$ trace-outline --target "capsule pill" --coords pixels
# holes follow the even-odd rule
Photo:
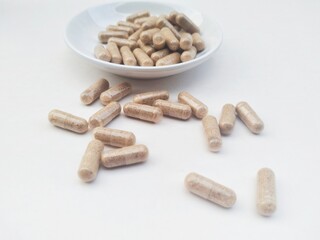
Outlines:
[[[239,117],[244,123],[252,133],[257,134],[261,133],[264,127],[264,123],[263,122],[256,113],[249,105],[247,102],[239,102],[236,107],[236,111]]]
[[[89,120],[89,125],[90,129],[92,129],[98,127],[102,127],[106,125],[110,122],[116,117],[119,116],[119,115],[121,111],[121,105],[117,102],[111,102],[106,106],[101,109],[91,116]]]
[[[125,32],[129,35],[131,35],[134,31],[135,30],[131,27],[123,26],[110,25],[107,27],[107,31],[116,31]]]
[[[121,64],[122,62],[122,58],[118,47],[116,43],[113,42],[109,42],[107,45],[107,49],[111,55],[111,62],[114,63]]]
[[[181,62],[186,62],[191,60],[195,58],[197,53],[197,49],[195,47],[191,46],[192,47],[188,50],[184,51],[181,55]]]
[[[180,57],[181,57],[180,53],[176,52],[172,53],[160,59],[156,62],[156,66],[163,66],[176,64],[180,62]]]
[[[120,53],[121,53],[124,65],[135,66],[137,65],[137,61],[132,52],[128,46],[122,46],[120,49]]]
[[[125,97],[126,96],[131,93],[132,89],[132,85],[126,82],[124,82],[110,88],[102,93],[101,92],[100,99],[100,100],[103,105],[107,105],[109,103],[113,101],[118,101]]]
[[[166,48],[155,52],[151,54],[151,59],[155,62],[156,62],[160,59],[170,54],[170,50]]]
[[[156,26],[156,22],[157,24],[158,17],[154,16],[151,17],[141,25],[141,27],[144,31],[145,30],[149,29],[157,27]]]
[[[124,113],[126,116],[138,119],[155,123],[159,122],[162,119],[163,115],[163,114],[160,108],[152,106],[134,103],[127,103],[123,108]]]
[[[189,18],[184,14],[182,13],[178,13],[176,16],[175,20],[178,25],[187,32],[191,33],[191,34],[196,32],[200,32],[200,30],[196,24]]]
[[[153,39],[153,35],[161,30],[158,28],[153,28],[151,29],[146,30],[142,32],[141,32],[140,36],[140,40],[145,44],[151,44]]]
[[[111,42],[115,43],[118,47],[119,48],[121,48],[123,46],[127,46],[131,49],[133,49],[137,47],[137,43],[134,41],[127,39],[112,37],[111,37],[108,42],[108,44],[113,43]]]
[[[166,41],[166,44],[170,50],[175,51],[177,51],[179,49],[180,45],[179,41],[172,32],[169,28],[165,27],[164,26],[161,30],[161,33],[164,37]]]
[[[83,103],[87,105],[91,104],[92,103],[97,99],[98,99],[101,93],[105,91],[109,88],[109,82],[105,79],[100,79],[94,83],[81,93],[80,98],[82,102]]]
[[[184,104],[171,102],[165,100],[159,99],[152,104],[157,107],[158,107],[162,110],[163,114],[164,115],[179,119],[186,120],[190,118],[192,114],[192,111],[190,106]]]
[[[171,22],[172,25],[176,25],[176,20],[175,20],[178,13],[177,11],[171,11],[166,17],[167,20]]]
[[[127,32],[121,31],[103,31],[98,34],[99,41],[102,43],[107,43],[111,37],[115,37],[127,39],[129,35],[128,34]]]
[[[141,25],[145,22],[146,22],[153,17],[140,17],[142,18],[138,18],[134,20],[134,23],[137,24]]]
[[[178,101],[181,103],[186,104],[190,106],[194,115],[198,118],[201,119],[205,116],[207,115],[208,109],[206,105],[187,92],[183,91],[184,92],[179,93],[178,97]]]
[[[219,122],[219,125],[221,134],[225,135],[229,135],[232,131],[233,130],[236,118],[236,116],[235,107],[231,104],[225,104],[223,107]]]
[[[158,18],[156,26],[161,29],[164,27],[168,28],[174,35],[179,41],[181,37],[181,35],[180,34],[172,24],[164,17],[159,17],[159,20]]]
[[[141,26],[141,25],[133,23],[134,22],[123,21],[119,21],[118,24],[119,26],[123,26],[132,28],[134,31],[138,30]]]
[[[128,37],[129,40],[136,41],[136,42],[140,39],[140,35],[143,30],[141,27],[140,29],[139,29],[133,33],[133,34]]]
[[[134,145],[136,140],[135,135],[131,132],[122,130],[107,128],[102,127],[98,127],[94,129],[94,138],[102,142],[103,144],[116,147],[122,147]]]
[[[156,50],[160,50],[164,48],[166,44],[165,38],[164,37],[159,30],[158,32],[157,32],[153,35],[152,40],[153,45]]]
[[[205,48],[205,43],[200,34],[198,33],[193,33],[192,36],[193,42],[193,46],[196,47],[197,51],[200,52],[204,50]]]
[[[144,52],[141,48],[137,48],[133,50],[133,53],[137,60],[139,65],[142,66],[153,66],[154,64],[152,60],[145,51]]]
[[[277,205],[276,202],[275,181],[275,175],[273,171],[271,169],[267,168],[263,168],[258,171],[257,196],[257,209],[259,213],[260,214],[264,216],[271,216],[276,210]]]
[[[144,11],[146,10],[138,12],[132,14],[128,16],[127,15],[126,21],[130,22],[134,22],[134,20],[138,19],[136,18],[146,17],[150,16],[150,12],[148,11]]]
[[[104,61],[110,62],[111,60],[111,55],[109,51],[101,44],[97,45],[94,49],[94,54],[96,58]]]
[[[138,43],[139,48],[145,52],[149,57],[155,52],[155,50],[151,45],[147,45],[142,42],[140,38],[137,43]],[[151,61],[147,60],[149,61],[148,64],[151,64]]]
[[[169,97],[169,92],[165,90],[161,90],[163,91],[156,91],[141,93],[134,96],[133,101],[133,102],[141,104],[151,105],[153,104],[155,100],[160,99],[167,100]]]
[[[213,152],[217,152],[220,150],[222,143],[222,141],[219,126],[216,118],[210,115],[206,115],[202,120],[202,122],[207,139],[209,147],[209,150]]]

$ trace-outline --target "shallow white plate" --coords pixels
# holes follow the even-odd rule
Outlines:
[[[222,32],[219,26],[215,23],[206,19],[196,10],[181,6],[172,4],[166,4],[150,2],[117,2],[102,5],[87,9],[73,18],[71,20],[67,26],[65,34],[65,40],[68,46],[78,54],[96,66],[108,72],[123,76],[134,78],[158,78],[173,75],[190,69],[197,66],[208,59],[219,47],[222,41]],[[199,53],[195,59],[188,62],[168,66],[152,67],[128,66],[106,62],[95,58],[93,52],[94,47],[99,43],[98,37],[98,33],[106,28],[107,25],[116,24],[119,20],[123,20],[130,14],[141,10],[149,10],[152,15],[159,15],[166,14],[174,10],[185,13],[189,17],[200,27],[202,36],[206,44],[206,48],[203,52]]]

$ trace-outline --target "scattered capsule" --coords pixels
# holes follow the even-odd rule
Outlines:
[[[182,13],[178,13],[175,20],[178,25],[187,32],[191,33],[191,34],[196,32],[200,32],[200,30],[196,24],[189,18],[184,14]]]
[[[122,58],[118,47],[116,43],[113,42],[109,42],[107,45],[107,49],[111,55],[111,62],[114,63],[121,64],[122,62]]]
[[[123,31],[100,31],[98,35],[99,41],[103,43],[107,43],[111,37],[115,37],[127,39],[128,37],[128,33]]]
[[[125,32],[129,35],[131,35],[134,31],[132,27],[122,26],[110,25],[107,27],[107,31],[116,31]]]
[[[164,48],[166,44],[165,38],[164,37],[160,31],[157,32],[153,35],[152,40],[153,45],[156,50],[159,50]]]
[[[178,101],[181,103],[186,104],[190,106],[194,115],[198,118],[201,119],[205,116],[207,115],[208,109],[206,105],[191,95],[190,93],[184,91],[178,94]]]
[[[196,47],[197,51],[200,52],[204,50],[205,48],[205,43],[200,34],[198,33],[193,33],[192,36],[193,42],[193,46]]]
[[[132,89],[132,85],[126,82],[124,82],[110,88],[102,93],[101,92],[100,99],[101,103],[104,105],[106,105],[113,101],[118,101],[125,97],[126,96],[131,93]]]
[[[137,47],[137,43],[134,41],[127,39],[112,37],[111,37],[108,42],[108,43],[115,42],[119,49],[120,48],[123,46],[127,46],[131,48],[129,49],[133,49]]]
[[[159,17],[157,21],[157,22],[156,26],[161,29],[164,27],[168,28],[179,41],[181,37],[181,35],[180,34],[170,22],[164,17]]]
[[[128,16],[127,15],[126,21],[130,22],[134,22],[137,18],[146,17],[150,16],[150,12],[148,11],[139,11],[141,12],[137,12],[132,14]]]
[[[170,50],[166,48],[161,50],[160,50],[151,54],[151,58],[155,63],[160,59],[170,54]]]
[[[48,118],[51,123],[55,126],[72,131],[78,133],[84,133],[88,131],[88,122],[84,119],[62,111],[58,110],[54,109],[56,110],[52,110],[48,115]]]
[[[124,65],[135,66],[137,65],[137,61],[132,52],[128,46],[122,46],[120,49],[120,53],[121,53]]]
[[[139,48],[143,50],[148,56],[151,56],[152,54],[153,52],[154,54],[155,50],[151,45],[147,45],[142,42],[140,38],[137,43],[138,43]]]
[[[78,175],[81,180],[85,182],[90,182],[94,180],[96,178],[100,164],[101,154],[104,148],[104,144],[101,142],[97,140],[92,140],[88,145],[86,150],[79,167],[78,171]]]
[[[235,107],[231,104],[225,104],[223,107],[219,122],[219,126],[220,128],[221,134],[225,135],[229,135],[232,131],[235,123],[236,117]]]
[[[94,49],[94,54],[96,58],[104,61],[110,62],[111,60],[111,55],[109,51],[101,44],[97,45]]]
[[[140,36],[140,40],[145,44],[151,44],[153,39],[153,35],[161,30],[158,28],[153,28],[151,29],[146,30],[142,32],[141,32]]]
[[[101,127],[97,127],[96,129],[95,127],[93,134],[95,139],[96,139],[102,142],[103,144],[112,146],[117,147],[122,147],[134,145],[136,140],[135,135],[131,132],[122,130],[107,128]]]
[[[181,57],[180,53],[176,52],[172,53],[160,59],[156,62],[156,66],[163,66],[176,64],[180,62],[180,57]]]
[[[169,28],[165,27],[164,26],[161,30],[161,32],[165,39],[167,45],[170,50],[174,51],[178,50],[180,45],[179,41],[172,32]]]
[[[210,179],[200,175],[196,173],[191,173],[186,176],[185,181],[185,185],[188,190],[192,193],[200,197],[210,201],[219,205],[226,208],[230,208],[235,204],[236,200],[236,195],[234,191]]]
[[[162,110],[163,114],[164,115],[179,119],[186,120],[190,118],[192,114],[192,111],[190,106],[183,104],[179,103],[175,103],[160,99],[158,99],[152,104],[157,107],[158,107]]]
[[[141,26],[139,24],[131,23],[133,22],[123,21],[119,21],[118,24],[119,26],[123,26],[132,28],[134,31],[138,30]]]
[[[186,62],[191,60],[195,58],[197,53],[197,49],[196,48],[192,46],[189,50],[184,51],[181,55],[181,62]]]
[[[138,119],[155,123],[159,122],[162,118],[163,114],[160,108],[147,105],[140,104],[134,103],[127,103],[123,108],[124,113],[126,116]]]
[[[121,111],[121,105],[117,102],[111,102],[106,106],[101,109],[90,117],[89,121],[89,125],[90,129],[92,129],[98,127],[102,127],[106,125],[110,122],[116,117],[119,116],[119,115]]]
[[[154,66],[154,64],[152,60],[147,54],[147,53],[140,48],[137,48],[133,50],[133,53],[137,60],[139,65],[142,66]]]
[[[140,35],[143,30],[141,27],[140,29],[139,29],[136,31],[131,35],[130,35],[128,39],[134,41],[138,42],[137,41],[139,40],[140,36]]]
[[[264,216],[271,216],[276,210],[276,202],[275,181],[275,177],[274,173],[271,169],[267,168],[263,168],[258,171],[257,196],[257,209],[259,213],[260,214]]]
[[[150,105],[152,105],[153,104],[155,100],[160,99],[167,100],[169,97],[169,92],[165,90],[161,91],[156,91],[141,93],[134,96],[133,101],[133,102],[141,104]]]
[[[80,98],[83,104],[88,105],[92,103],[97,99],[98,99],[101,93],[105,91],[109,88],[109,82],[105,79],[99,79],[99,80],[92,84],[91,86],[81,93]]]
[[[202,120],[202,122],[207,139],[210,151],[214,152],[218,152],[220,150],[222,143],[222,141],[219,126],[216,118],[210,115],[206,115]]]
[[[183,50],[187,50],[191,49],[193,42],[192,36],[191,34],[186,32],[182,32],[181,34],[180,43],[180,48]]]
[[[257,134],[261,133],[264,127],[264,123],[263,122],[256,113],[249,105],[248,103],[244,102],[239,102],[236,107],[236,111],[239,117],[245,124],[252,133]]]

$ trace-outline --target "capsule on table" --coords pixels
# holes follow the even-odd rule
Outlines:
[[[156,26],[157,21],[158,17],[154,16],[151,17],[141,25],[142,29],[145,30],[153,28],[157,27]]]
[[[133,34],[128,37],[128,39],[136,42],[140,39],[140,35],[143,30],[141,27],[140,29],[139,29],[133,33]]]
[[[169,92],[165,90],[161,90],[163,91],[156,91],[141,93],[134,96],[133,101],[133,102],[141,104],[151,105],[153,104],[155,100],[160,99],[167,100],[169,97]]]
[[[112,37],[111,37],[108,42],[108,44],[113,42],[119,47],[117,48],[121,48],[123,46],[127,46],[131,49],[133,49],[137,47],[137,43],[134,41],[127,39]]]
[[[84,119],[77,116],[72,115],[72,114],[55,109],[56,110],[52,110],[48,115],[48,118],[51,123],[55,126],[68,130],[78,133],[84,133],[88,131],[88,122]]]
[[[124,26],[109,25],[107,28],[107,31],[114,31],[114,32],[116,31],[125,32],[129,35],[131,35],[134,31],[132,27]]]
[[[206,105],[191,95],[190,93],[184,91],[178,94],[178,101],[181,103],[186,104],[190,106],[195,117],[196,117],[200,119],[207,115],[208,109]]]
[[[102,142],[103,144],[112,146],[117,147],[122,147],[134,145],[136,140],[135,135],[131,132],[122,130],[107,128],[101,127],[97,127],[96,129],[95,127],[93,134],[95,139],[96,139]]]
[[[157,107],[159,107],[162,111],[164,116],[165,115],[171,117],[180,119],[185,120],[189,119],[191,117],[192,113],[191,107],[187,105],[179,103],[170,102],[165,100],[159,99],[152,104]]]
[[[257,209],[259,213],[260,214],[264,216],[271,216],[276,210],[276,202],[275,181],[275,177],[274,173],[271,169],[267,168],[263,168],[258,171],[257,196]]]
[[[200,197],[210,201],[219,205],[226,208],[230,208],[235,204],[236,200],[236,195],[234,191],[210,179],[200,175],[200,174],[195,173],[191,173],[186,176],[185,181],[185,185],[188,190],[192,193]]]
[[[111,37],[115,37],[127,39],[128,37],[129,36],[127,32],[121,31],[100,31],[98,35],[99,41],[103,43],[107,43]]]
[[[140,40],[145,44],[151,44],[153,39],[153,35],[161,30],[158,28],[151,28],[153,29],[149,29],[141,32],[140,36]]]
[[[122,58],[118,47],[116,43],[113,42],[109,42],[107,45],[107,49],[111,55],[111,62],[114,63],[121,64],[122,62]]]
[[[120,53],[121,53],[124,65],[135,66],[137,65],[137,61],[132,52],[128,46],[122,46],[120,49]]]
[[[189,18],[184,14],[182,13],[178,13],[176,16],[175,20],[178,25],[187,32],[191,33],[191,34],[196,32],[200,32],[200,30],[198,26]]]
[[[147,45],[142,42],[140,38],[137,42],[140,49],[141,49],[150,57],[152,54],[153,52],[154,54],[155,50],[151,45]],[[150,60],[148,63],[151,64]]]
[[[158,50],[162,49],[166,46],[166,42],[164,37],[160,31],[159,31],[155,33],[152,38],[152,42],[155,49]]]
[[[96,58],[104,61],[110,62],[111,60],[111,55],[109,51],[101,44],[97,45],[94,49],[94,54]]]
[[[142,120],[155,123],[159,122],[162,119],[163,115],[163,114],[160,108],[147,105],[140,104],[134,103],[127,103],[123,108],[124,113],[126,116]]]
[[[150,12],[145,10],[144,11],[140,11],[132,14],[128,16],[127,15],[126,21],[130,22],[134,22],[137,18],[145,17],[149,17],[150,16]]]
[[[98,127],[102,127],[106,125],[110,122],[116,117],[119,116],[119,115],[121,111],[121,105],[117,102],[111,102],[106,106],[101,109],[90,117],[89,121],[89,125],[90,129],[92,129]]]
[[[144,52],[141,48],[137,48],[133,50],[133,53],[136,58],[138,62],[138,65],[143,66],[154,66],[154,64],[152,60],[145,51]]]
[[[180,57],[181,57],[180,53],[176,52],[172,53],[160,59],[156,62],[156,66],[163,66],[176,64],[180,62]]]
[[[126,82],[124,82],[110,88],[102,93],[101,92],[100,99],[100,100],[103,105],[107,105],[109,103],[113,101],[118,101],[120,100],[131,93],[132,89],[132,85]]]
[[[191,49],[193,42],[192,35],[190,33],[184,32],[182,34],[181,32],[180,44],[180,48],[184,50],[188,50]]]
[[[101,142],[97,140],[92,140],[88,145],[86,150],[79,167],[78,171],[78,175],[81,180],[85,182],[90,182],[96,179],[100,163],[101,155],[101,154],[104,148],[104,144]]]
[[[109,88],[109,82],[105,79],[102,78],[97,81],[90,86],[86,90],[81,93],[80,98],[82,102],[83,103],[87,105],[91,104],[92,103],[97,99],[98,99],[101,93],[105,91]]]
[[[218,152],[220,150],[222,143],[222,141],[219,126],[216,118],[210,115],[206,115],[202,120],[202,122],[207,139],[210,151],[214,152]]]
[[[134,22],[123,21],[119,21],[118,24],[119,26],[123,26],[132,28],[134,31],[138,30],[141,26],[141,25],[133,23]]]
[[[193,46],[196,47],[197,51],[200,52],[204,50],[205,48],[205,43],[200,34],[198,33],[193,33],[192,36],[193,42]]]
[[[161,29],[161,33],[164,37],[166,41],[166,43],[169,49],[173,51],[177,51],[179,49],[180,45],[179,40],[178,40],[170,29],[166,27],[164,27]]]
[[[189,50],[184,51],[181,55],[181,60],[182,62],[186,62],[191,60],[195,58],[197,53],[197,49],[196,48],[192,46]]]
[[[232,131],[233,130],[236,118],[236,116],[235,107],[231,104],[225,104],[223,107],[219,122],[219,125],[221,134],[225,135],[229,135]]]
[[[170,54],[170,50],[166,48],[155,52],[151,54],[151,58],[155,63],[160,59]]]
[[[247,102],[239,102],[236,107],[236,111],[238,115],[242,122],[244,122],[244,123],[252,133],[257,134],[261,133],[264,127],[264,123],[263,122],[256,113],[249,105]]]

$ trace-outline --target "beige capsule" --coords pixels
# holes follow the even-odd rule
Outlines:
[[[142,29],[145,30],[149,29],[157,27],[156,26],[156,22],[157,24],[158,17],[154,16],[151,17],[141,25]]]
[[[182,62],[186,62],[192,60],[196,57],[197,51],[197,49],[196,48],[192,46],[189,50],[184,51],[181,55],[181,60]]]
[[[182,13],[178,13],[176,16],[175,20],[178,25],[187,32],[191,33],[191,34],[196,32],[200,32],[200,30],[198,26],[188,17],[184,14]]]
[[[106,105],[113,101],[118,101],[120,100],[131,93],[132,92],[132,88],[131,84],[127,83],[128,82],[124,82],[110,88],[102,93],[101,92],[100,99],[101,103],[104,105]]]
[[[153,36],[156,33],[160,31],[160,29],[158,28],[153,28],[151,29],[146,30],[142,32],[141,32],[140,36],[140,40],[145,44],[152,44]]]
[[[131,35],[134,31],[135,30],[131,27],[123,26],[110,25],[107,27],[107,31],[116,31],[125,32],[129,35]]]
[[[144,145],[140,144],[138,145],[134,145],[121,148],[107,151],[103,153],[102,152],[102,157],[101,161],[103,165],[107,168],[112,168],[122,166],[130,165],[143,162],[147,160],[148,154],[148,148]]]
[[[154,64],[152,60],[147,54],[147,53],[140,48],[135,48],[137,49],[134,49],[133,53],[137,60],[139,65],[142,66],[154,66]]]
[[[154,91],[142,93],[138,94],[133,97],[133,102],[141,104],[151,105],[153,104],[155,100],[160,99],[167,100],[169,97],[169,92],[165,90],[161,90],[163,91]]]
[[[181,34],[180,43],[180,48],[183,50],[188,50],[192,48],[193,41],[192,36],[191,34],[186,32],[182,32]]]
[[[101,44],[97,45],[94,49],[94,54],[96,58],[104,61],[110,62],[111,60],[111,55],[108,49],[107,49]]]
[[[209,147],[209,150],[213,152],[217,152],[221,149],[222,141],[219,126],[217,120],[214,116],[208,115],[202,119],[202,123],[204,128],[205,134],[206,135]]]
[[[78,133],[84,133],[88,131],[88,122],[84,119],[77,116],[72,115],[72,114],[55,109],[48,114],[48,118],[51,123],[55,126],[68,130]]]
[[[178,13],[177,11],[171,11],[166,17],[167,20],[171,22],[170,23],[173,25],[176,25],[176,20],[175,20]]]
[[[155,123],[159,122],[162,119],[163,115],[163,114],[160,108],[147,105],[140,104],[134,103],[127,103],[123,108],[124,113],[126,116],[138,119]]]
[[[92,140],[88,145],[86,150],[79,167],[78,171],[78,175],[81,180],[85,182],[90,182],[96,179],[97,174],[99,169],[101,154],[104,148],[104,144],[101,142],[97,140]]]
[[[157,32],[153,35],[152,40],[153,45],[154,49],[159,50],[163,49],[166,45],[166,42],[164,37],[160,31],[158,32]]]
[[[140,29],[139,29],[136,31],[131,35],[130,35],[128,39],[133,41],[137,41],[136,42],[140,39],[140,35],[143,30],[141,27]]]
[[[179,41],[181,37],[181,35],[180,34],[170,22],[164,17],[159,17],[157,21],[157,22],[156,26],[161,29],[164,27],[168,28],[174,35]]]
[[[141,26],[141,25],[126,21],[119,21],[118,24],[119,26],[123,26],[132,28],[134,31],[138,30]]]
[[[204,50],[205,48],[205,43],[200,34],[198,33],[193,33],[192,36],[193,42],[193,46],[196,47],[197,51],[200,52]]]
[[[121,105],[117,102],[112,102],[98,111],[89,118],[89,128],[92,129],[93,129],[97,127],[102,127],[106,125],[110,122],[116,117],[119,116],[119,115],[121,111]]]
[[[170,50],[166,48],[155,52],[151,54],[151,59],[155,62],[156,62],[160,59],[170,54]]]
[[[142,24],[152,18],[153,17],[148,16],[150,17],[143,17],[135,19],[134,22],[136,24],[142,25]]]
[[[248,128],[252,133],[257,134],[261,133],[264,128],[264,124],[263,122],[256,113],[249,105],[247,102],[241,102],[237,104],[236,109],[237,114],[242,121]]]
[[[180,57],[181,57],[180,53],[176,52],[172,53],[160,59],[156,62],[156,66],[163,66],[176,64],[180,62]]]
[[[96,129],[95,127],[93,134],[94,138],[102,142],[103,142],[103,144],[112,146],[117,147],[122,147],[134,145],[136,140],[135,135],[131,132],[122,130],[107,128],[101,127],[97,127]]]
[[[153,52],[154,54],[155,50],[151,45],[147,45],[145,44],[139,39],[137,43],[138,43],[139,48],[143,50],[148,56],[151,56],[152,54]]]
[[[178,101],[181,103],[186,104],[190,106],[194,115],[198,118],[201,119],[205,116],[207,115],[208,109],[206,105],[197,99],[189,93],[185,91],[181,92],[180,92],[178,96]]]
[[[118,47],[116,43],[113,42],[109,42],[107,45],[107,49],[111,55],[111,62],[114,63],[121,64],[122,62],[122,58]]]
[[[98,35],[99,41],[103,43],[107,43],[111,37],[115,37],[127,39],[128,37],[129,36],[127,32],[121,31],[100,31]]]
[[[164,115],[179,119],[186,120],[190,118],[192,114],[192,110],[191,110],[190,106],[183,104],[179,103],[175,103],[160,99],[158,99],[152,104],[157,107],[158,107],[162,110],[163,114]]]
[[[122,46],[120,49],[120,53],[121,53],[124,65],[135,66],[137,65],[137,61],[133,54],[131,50],[128,46]]]
[[[236,116],[235,107],[231,104],[225,104],[222,109],[222,112],[220,117],[219,124],[221,134],[225,135],[229,135],[232,131],[233,130],[236,118]]]
[[[127,15],[126,21],[130,22],[134,22],[137,18],[146,17],[150,16],[150,12],[145,10],[141,11],[140,11],[132,14],[128,16]]]
[[[193,173],[188,174],[185,179],[185,185],[188,190],[192,193],[200,197],[210,201],[219,205],[226,208],[230,208],[235,204],[236,200],[236,193],[232,190],[231,189],[199,174],[193,172]]]
[[[127,39],[112,37],[111,37],[108,42],[108,43],[115,42],[119,49],[120,48],[123,46],[127,46],[131,48],[129,49],[133,49],[137,47],[137,43],[134,41]]]
[[[178,50],[180,45],[178,40],[169,28],[165,27],[164,26],[161,30],[161,33],[164,37],[166,41],[166,44],[170,50],[175,51],[177,51]]]
[[[101,78],[103,79],[100,79],[88,87],[86,90],[81,93],[80,98],[82,102],[83,103],[87,105],[91,104],[92,103],[97,99],[98,99],[101,93],[105,91],[109,88],[109,82],[105,79]]]
[[[276,210],[277,206],[276,201],[275,180],[275,175],[273,171],[271,169],[267,168],[263,168],[258,171],[257,193],[257,209],[259,213],[260,214],[264,216],[271,216]]]

